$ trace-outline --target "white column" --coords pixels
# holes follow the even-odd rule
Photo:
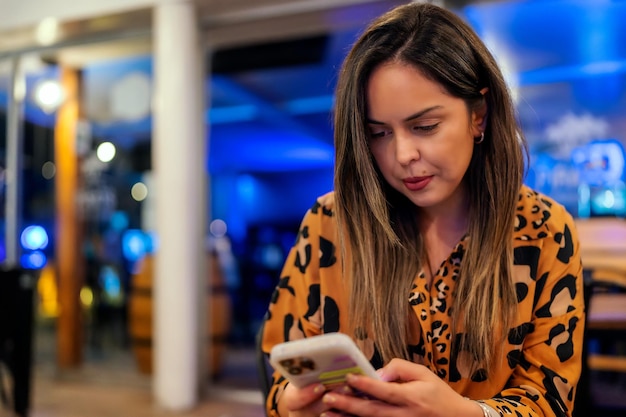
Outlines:
[[[155,90],[153,116],[153,165],[155,185],[155,227],[158,243],[155,261],[154,292],[154,373],[153,390],[158,404],[166,409],[181,410],[191,408],[197,403],[204,372],[200,371],[200,346],[207,336],[199,334],[200,312],[201,305],[199,295],[206,291],[204,243],[206,216],[206,140],[203,119],[203,57],[195,9],[191,0],[164,0],[154,8],[154,86]]]
[[[21,58],[17,56],[12,59],[12,64],[8,95],[6,143],[6,189],[5,212],[5,238],[6,252],[5,265],[11,268],[20,267],[20,260],[21,248],[19,242],[20,236],[23,180],[21,175],[22,165],[23,139],[23,105],[26,85],[24,75],[20,65]]]

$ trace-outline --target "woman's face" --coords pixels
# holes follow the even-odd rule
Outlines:
[[[471,160],[475,137],[481,137],[483,114],[469,113],[464,101],[446,93],[440,85],[425,77],[413,66],[396,62],[384,63],[372,72],[367,86],[368,122],[371,149],[377,165],[388,183],[418,206],[426,210],[441,212],[465,206],[466,199],[463,178]]]

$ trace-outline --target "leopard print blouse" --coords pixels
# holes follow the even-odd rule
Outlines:
[[[423,363],[444,380],[459,394],[474,399],[480,399],[504,416],[571,416],[576,385],[580,376],[584,323],[583,278],[578,239],[573,220],[563,207],[548,197],[523,186],[520,191],[514,235],[514,275],[519,306],[517,320],[504,347],[502,363],[487,379],[481,371],[470,375],[461,355],[452,355],[449,344],[453,337],[449,312],[457,272],[469,237],[465,236],[441,266],[429,286],[423,272],[417,276],[408,299],[415,317],[411,317],[413,343],[409,348],[416,362]],[[288,256],[265,318],[262,350],[267,354],[276,343],[331,332],[342,332],[348,329],[346,291],[342,279],[334,213],[334,194],[330,193],[319,198],[303,219],[296,242]],[[276,372],[266,406],[269,416],[277,416],[276,400],[287,382]],[[376,368],[382,366],[372,344],[360,342],[360,346]]]

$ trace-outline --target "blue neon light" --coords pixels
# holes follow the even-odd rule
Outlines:
[[[137,261],[152,251],[152,247],[151,236],[147,234],[143,231],[138,229],[130,229],[125,231],[122,237],[122,249],[124,257],[131,262]]]
[[[44,249],[48,246],[49,240],[48,234],[43,227],[37,225],[33,225],[25,228],[22,233],[20,239],[21,244],[24,249],[31,250],[35,250]]]
[[[296,115],[300,114],[321,113],[325,113],[331,111],[334,106],[335,99],[334,95],[323,95],[325,96],[310,97],[292,100],[285,103],[282,107],[290,113]]]
[[[28,253],[22,254],[20,261],[22,267],[26,269],[41,269],[46,265],[47,261],[47,257],[43,252],[39,251],[35,251]]]

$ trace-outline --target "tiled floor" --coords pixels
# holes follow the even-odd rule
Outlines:
[[[231,384],[238,379],[246,379],[241,375],[229,376],[230,380],[225,379],[208,388],[206,393],[194,409],[182,412],[172,412],[159,407],[152,396],[150,378],[139,374],[131,368],[125,369],[110,366],[85,365],[79,370],[61,372],[41,366],[35,370],[34,375],[31,400],[32,405],[30,417],[155,417],[159,416],[194,417],[260,417],[264,416],[260,391],[254,387],[238,387]],[[247,385],[254,385],[250,380]]]
[[[198,406],[191,410],[183,412],[174,412],[165,410],[156,405],[149,389],[138,387],[98,384],[87,384],[74,380],[63,380],[57,381],[46,378],[37,378],[35,383],[32,408],[30,417],[162,417],[168,416],[187,417],[260,417],[264,416],[260,403],[256,404],[249,404],[232,399],[204,398]]]
[[[29,417],[245,417],[263,417],[262,397],[259,389],[253,350],[249,348],[230,349],[224,357],[222,372],[219,378],[211,384],[207,384],[206,394],[202,396],[198,405],[191,410],[175,412],[162,409],[156,402],[152,394],[151,378],[138,372],[131,351],[121,349],[109,349],[99,352],[92,349],[87,350],[84,362],[79,369],[61,371],[56,367],[53,354],[54,342],[49,333],[39,332],[36,347],[31,396],[31,409]]]

